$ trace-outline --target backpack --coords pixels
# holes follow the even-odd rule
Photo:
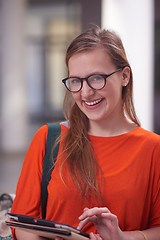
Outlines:
[[[55,163],[58,153],[59,147],[59,143],[54,150],[53,155],[52,157],[51,155],[51,151],[57,137],[60,136],[61,132],[61,125],[59,124],[48,123],[48,132],[46,146],[45,155],[44,159],[42,176],[41,187],[41,210],[42,218],[45,219],[46,215],[46,210],[48,195],[47,187],[51,178],[51,175],[54,168],[53,161],[54,159],[54,163]]]

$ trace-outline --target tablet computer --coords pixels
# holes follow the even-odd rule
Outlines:
[[[89,234],[88,234],[73,227],[72,226],[57,222],[32,217],[24,215],[8,213],[9,221],[6,221],[6,224],[11,227],[16,228],[22,229],[22,230],[30,232],[38,235],[44,237],[52,239],[56,237],[57,236],[61,237],[64,239],[86,240],[89,239]]]

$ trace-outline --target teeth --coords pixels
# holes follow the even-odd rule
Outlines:
[[[87,105],[92,106],[99,103],[99,101],[100,103],[102,99],[99,100],[98,100],[91,102],[85,102]]]

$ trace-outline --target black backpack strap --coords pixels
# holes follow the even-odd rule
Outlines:
[[[41,208],[42,218],[45,219],[46,215],[46,210],[48,194],[47,188],[49,181],[50,181],[52,172],[54,168],[53,164],[53,160],[56,161],[57,156],[59,148],[59,143],[54,150],[53,155],[52,157],[51,155],[51,151],[56,139],[60,135],[61,131],[61,125],[59,124],[55,124],[49,123],[48,126],[48,132],[46,146],[45,155],[44,159],[42,176],[41,187]]]

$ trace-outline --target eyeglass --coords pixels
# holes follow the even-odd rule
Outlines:
[[[75,93],[80,91],[82,89],[83,85],[83,82],[85,79],[89,87],[95,90],[100,90],[104,88],[106,84],[106,79],[115,73],[121,70],[123,68],[120,68],[115,71],[109,74],[95,74],[89,75],[89,76],[85,78],[73,77],[66,78],[62,80],[62,81],[67,89],[71,92]]]

